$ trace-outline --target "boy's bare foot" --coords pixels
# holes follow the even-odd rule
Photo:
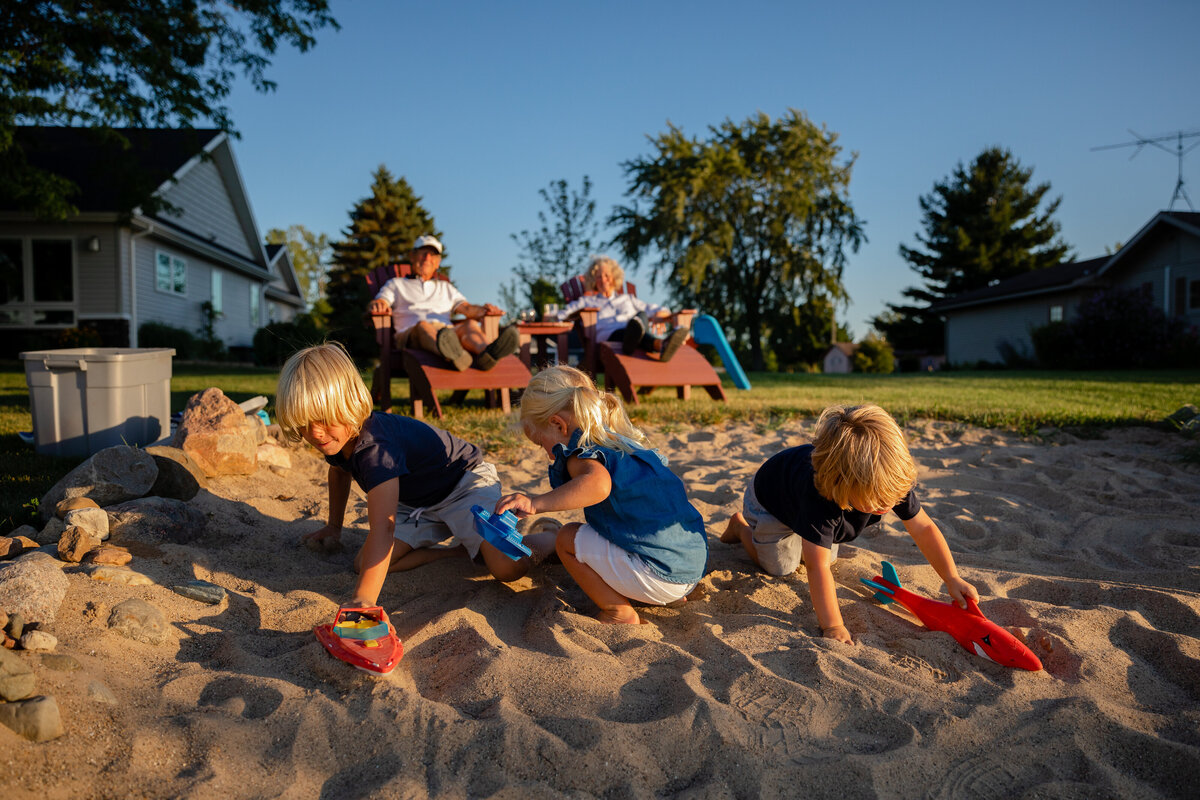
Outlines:
[[[602,622],[610,624],[640,624],[643,622],[635,610],[630,606],[626,606],[622,608],[608,609],[601,609],[595,616],[596,619]]]
[[[736,512],[730,519],[725,530],[720,536],[719,540],[723,543],[730,544],[739,543],[742,539],[743,533],[749,531],[749,527],[745,520],[744,516],[740,512]]]

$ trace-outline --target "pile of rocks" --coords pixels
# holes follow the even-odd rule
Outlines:
[[[35,742],[58,737],[64,732],[54,697],[35,696],[35,673],[16,651],[40,654],[43,665],[53,669],[79,669],[73,657],[54,653],[58,643],[50,629],[68,588],[63,566],[70,565],[94,579],[129,585],[153,584],[149,577],[128,567],[134,555],[120,543],[187,543],[203,535],[207,518],[189,503],[215,476],[251,474],[262,464],[278,471],[290,468],[290,454],[256,414],[235,403],[214,387],[190,398],[171,446],[111,447],[96,453],[65,476],[41,499],[39,507],[45,523],[40,531],[27,524],[0,540],[0,723]],[[154,645],[163,641],[168,626],[161,611],[143,600],[131,598],[114,607],[108,619],[109,630]],[[203,580],[170,587],[178,593],[212,605],[224,601],[226,590]],[[88,694],[101,702],[116,702],[108,688],[94,681]]]

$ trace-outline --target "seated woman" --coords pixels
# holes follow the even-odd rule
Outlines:
[[[640,348],[648,352],[661,352],[660,361],[667,362],[674,356],[687,339],[688,331],[684,328],[675,328],[664,336],[655,336],[650,329],[650,320],[667,320],[672,314],[664,307],[647,303],[624,291],[625,281],[623,269],[612,258],[594,255],[584,275],[585,287],[589,293],[581,296],[560,310],[558,320],[565,320],[581,309],[589,308],[599,310],[596,326],[597,341],[622,341],[622,353],[630,355]]]

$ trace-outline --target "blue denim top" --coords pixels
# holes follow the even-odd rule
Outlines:
[[[637,447],[630,453],[593,444],[580,447],[581,431],[576,428],[566,446],[559,444],[554,447],[554,460],[549,470],[550,487],[557,488],[572,479],[567,468],[567,459],[573,456],[598,460],[610,474],[613,488],[605,500],[584,509],[585,519],[600,535],[615,545],[642,558],[655,575],[668,582],[686,584],[698,582],[705,572],[708,548],[703,519],[697,509],[688,502],[683,481],[666,467],[666,459],[656,451]]]

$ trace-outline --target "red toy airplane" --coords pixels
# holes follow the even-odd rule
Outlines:
[[[902,588],[894,566],[886,561],[882,561],[883,576],[877,576],[872,580],[860,579],[862,583],[876,590],[875,597],[885,604],[897,601],[916,616],[928,629],[947,632],[966,650],[1001,665],[1035,671],[1043,669],[1041,662],[1028,648],[1009,632],[985,617],[974,600],[966,597],[967,609],[922,597]]]
[[[403,656],[403,646],[383,609],[377,606],[365,608],[340,608],[333,623],[314,626],[315,636],[331,655],[359,669],[375,674],[389,674]]]

